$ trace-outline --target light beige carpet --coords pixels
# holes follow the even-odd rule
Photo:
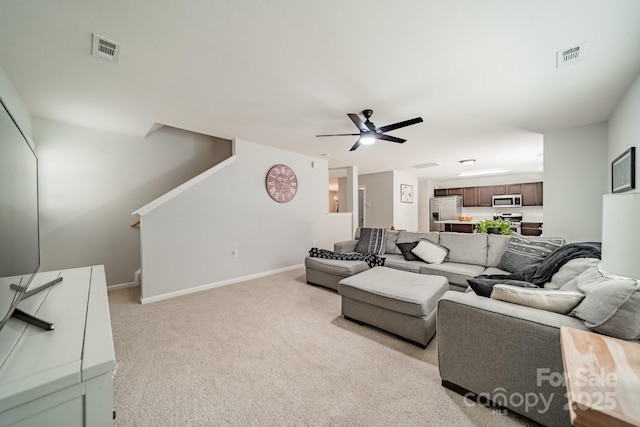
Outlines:
[[[118,370],[114,379],[114,405],[117,412],[116,426],[404,426],[491,426],[536,425],[525,419],[479,406],[442,387],[437,366],[437,336],[424,350],[384,332],[345,320],[340,314],[340,296],[334,292],[305,284],[305,271],[301,269],[145,305],[139,305],[139,289],[131,288],[111,291],[109,297]]]

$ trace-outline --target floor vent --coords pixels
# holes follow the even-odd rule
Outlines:
[[[118,43],[93,33],[93,40],[92,55],[104,59],[108,60],[117,64],[121,49],[121,45]]]
[[[571,47],[557,52],[556,57],[556,68],[560,68],[580,61],[584,56],[584,43],[582,43]]]

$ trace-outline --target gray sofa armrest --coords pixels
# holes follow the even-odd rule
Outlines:
[[[568,316],[481,297],[472,292],[465,293],[448,291],[439,301],[437,315],[438,356],[440,374],[444,385],[464,394],[469,390],[483,401],[489,400],[545,425],[552,426],[570,426],[570,417],[567,408],[566,392],[562,376],[564,372],[560,344],[560,326],[568,326],[579,329],[587,329],[579,319]]]
[[[354,252],[357,244],[359,240],[348,240],[346,241],[342,241],[334,243],[334,252],[341,253],[345,253]]]

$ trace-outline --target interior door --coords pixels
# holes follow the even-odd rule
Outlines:
[[[363,228],[365,223],[365,189],[363,188],[358,188],[358,227]]]

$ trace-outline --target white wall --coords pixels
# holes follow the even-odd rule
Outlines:
[[[138,218],[131,216],[132,211],[231,155],[231,142],[166,126],[143,138],[94,130],[42,119],[34,118],[33,123],[37,152],[40,162],[40,193],[42,270],[49,270],[99,264],[105,264],[108,285],[131,282],[135,271],[140,268],[140,230],[129,226]]]
[[[418,221],[419,205],[418,198],[420,193],[418,179],[416,176],[397,171],[393,171],[393,194],[392,198],[393,212],[393,221],[392,225],[397,229],[403,229],[411,231],[417,231],[419,226]],[[413,186],[413,203],[405,203],[401,202],[401,184],[407,184]]]
[[[640,155],[640,74],[617,106],[609,121],[608,136],[609,140],[608,153],[609,164],[622,153],[632,146],[636,147],[636,188],[631,192],[640,192],[640,185],[638,177],[640,173],[639,163]],[[611,175],[609,172],[607,190],[611,193]],[[639,213],[635,213],[637,217]]]
[[[571,241],[601,241],[602,227],[602,196],[606,193],[609,171],[607,133],[607,122],[546,133],[544,137],[544,234],[548,236],[561,236]]]
[[[348,215],[327,213],[327,195],[328,172],[326,161],[245,141],[235,141],[235,156],[223,167],[217,168],[212,175],[196,183],[156,208],[141,208],[143,285],[142,290],[142,302],[149,302],[206,288],[234,282],[249,277],[254,277],[302,265],[311,246],[332,247],[335,240],[349,240],[351,233]],[[288,164],[296,173],[300,187],[296,196],[290,203],[277,203],[270,198],[265,189],[265,176],[269,168],[278,163]],[[346,228],[341,234],[326,232],[341,224]],[[311,168],[313,161],[321,164],[318,169]],[[238,249],[239,257],[232,257],[233,249]]]
[[[393,171],[388,171],[379,173],[360,175],[358,177],[358,186],[365,186],[365,227],[388,228],[394,224],[394,208],[393,204],[394,188],[394,175]]]
[[[31,116],[30,112],[6,74],[3,68],[0,65],[0,97],[11,114],[18,124],[22,131],[34,146],[35,145],[33,140]]]

